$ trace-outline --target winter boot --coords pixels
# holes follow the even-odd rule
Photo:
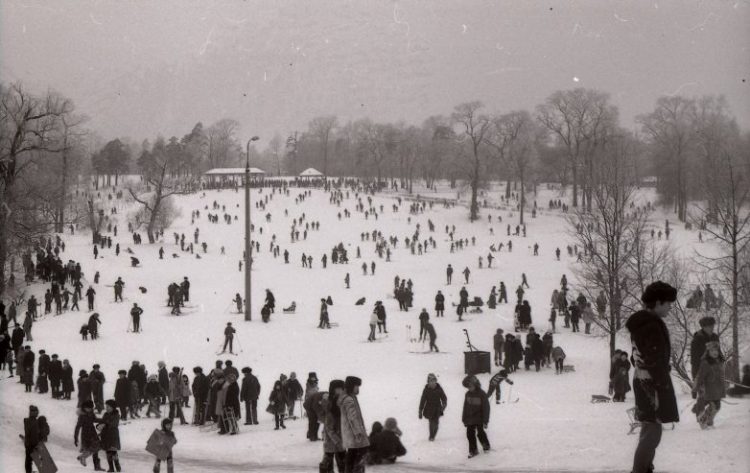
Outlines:
[[[101,468],[101,464],[100,460],[98,456],[94,456],[93,459],[94,467],[94,471],[105,471],[105,470]]]
[[[114,463],[111,455],[107,455],[107,460],[108,468],[107,472],[109,473],[113,473],[115,472]]]
[[[114,464],[116,472],[121,472],[121,468],[119,460],[119,456],[116,454],[115,453],[114,460]]]

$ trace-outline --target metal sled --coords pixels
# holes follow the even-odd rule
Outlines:
[[[629,435],[634,434],[636,430],[642,426],[642,423],[635,418],[636,407],[633,407],[626,410],[627,415],[629,420],[629,426],[630,428],[627,434]],[[675,424],[671,423],[671,429],[665,429],[663,425],[662,427],[663,430],[674,430]]]
[[[235,434],[239,433],[239,426],[233,410],[232,408],[224,408],[223,412],[222,419],[223,424],[226,431],[231,434]]]

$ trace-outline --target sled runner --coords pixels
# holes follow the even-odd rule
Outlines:
[[[234,412],[233,408],[224,408],[222,419],[225,430],[231,434],[235,434],[239,433],[239,427]]]
[[[606,403],[611,401],[611,397],[604,395],[591,395],[591,403]]]

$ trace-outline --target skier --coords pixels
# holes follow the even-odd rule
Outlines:
[[[233,300],[235,304],[237,309],[237,313],[242,313],[242,308],[243,302],[242,298],[239,293],[236,293],[234,300]]]
[[[478,379],[472,375],[468,375],[462,382],[463,386],[467,389],[463,406],[462,421],[466,428],[469,445],[469,452],[468,459],[478,455],[477,442],[478,438],[485,452],[490,451],[490,444],[484,429],[488,427],[490,408],[487,396],[482,390]]]
[[[513,386],[513,381],[509,379],[507,371],[504,369],[502,369],[490,379],[488,392],[486,397],[491,398],[494,391],[495,394],[496,404],[500,404],[501,400],[501,383],[504,381]]]
[[[427,383],[423,390],[419,405],[419,419],[426,417],[429,422],[429,441],[434,441],[439,427],[439,419],[443,414],[447,406],[447,398],[435,375],[431,372],[427,378]]]
[[[224,334],[225,338],[223,348],[221,353],[225,353],[228,345],[229,347],[230,354],[233,354],[233,341],[234,335],[236,331],[232,326],[231,322],[228,322],[224,330]]]
[[[447,284],[450,285],[451,283],[453,271],[451,264],[448,264],[447,268],[446,269]]]
[[[132,319],[133,331],[135,333],[140,333],[140,317],[144,310],[138,306],[137,303],[133,303],[133,306],[130,311],[131,319]]]
[[[425,325],[425,330],[429,336],[430,348],[430,352],[434,351],[439,353],[439,350],[435,343],[437,336],[434,327],[431,323],[427,322]]]
[[[465,284],[469,284],[469,281],[470,271],[468,267],[465,267],[464,271],[463,269],[463,274],[465,278]]]

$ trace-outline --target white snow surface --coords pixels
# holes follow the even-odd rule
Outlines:
[[[324,390],[331,379],[354,375],[363,378],[360,400],[366,425],[394,416],[398,421],[408,453],[395,465],[372,468],[376,471],[577,471],[629,472],[638,435],[628,435],[627,409],[633,406],[632,392],[625,403],[590,404],[591,394],[606,394],[609,368],[607,341],[602,335],[573,334],[559,325],[554,344],[562,346],[576,372],[557,376],[548,367],[538,373],[522,370],[512,375],[514,404],[492,404],[488,434],[493,450],[468,460],[465,430],[462,425],[464,328],[477,348],[490,351],[496,328],[512,332],[512,305],[505,304],[481,314],[468,314],[460,324],[450,303],[457,302],[466,265],[471,269],[468,294],[486,299],[492,286],[504,280],[512,302],[524,271],[531,286],[524,297],[532,304],[534,324],[542,333],[548,329],[549,296],[565,272],[576,295],[577,291],[571,268],[575,260],[566,256],[567,226],[559,211],[547,211],[547,201],[559,194],[540,190],[538,219],[527,214],[528,238],[506,236],[505,225],[518,223],[510,209],[482,209],[480,220],[470,225],[464,205],[447,210],[441,205],[409,219],[408,200],[394,214],[395,195],[378,194],[373,203],[385,207],[378,220],[355,211],[354,192],[340,207],[330,204],[328,194],[318,190],[297,206],[293,198],[303,190],[291,189],[290,197],[274,194],[265,211],[253,208],[254,236],[261,244],[253,269],[253,322],[244,322],[231,301],[235,293],[243,291],[243,272],[237,271],[244,244],[243,193],[224,190],[174,197],[183,214],[156,244],[133,245],[124,220],[132,205],[118,202],[120,254],[115,258],[114,247],[93,260],[89,233],[63,236],[68,247],[60,257],[81,262],[85,274],[84,291],[99,270],[96,306],[102,321],[98,341],[81,341],[78,331],[89,315],[82,300],[82,311],[44,317],[34,325],[32,348],[69,359],[76,373],[99,362],[106,377],[105,398],[112,397],[117,372],[139,359],[153,373],[159,360],[184,368],[192,380],[192,367],[201,365],[207,373],[217,359],[231,359],[238,369],[250,365],[262,384],[258,426],[242,426],[241,435],[229,437],[187,426],[174,425],[178,442],[174,452],[176,471],[201,472],[250,471],[317,471],[323,444],[305,440],[306,420],[288,421],[286,431],[274,431],[272,416],[264,412],[271,386],[281,373],[295,372],[303,386],[309,371],[315,371]],[[691,402],[689,391],[675,379],[682,421],[665,433],[655,461],[657,472],[750,472],[750,400],[737,398],[722,406],[714,429],[702,431],[687,407]],[[23,445],[16,437],[30,403],[38,405],[52,427],[49,449],[62,472],[80,471],[72,438],[76,418],[74,401],[54,401],[47,395],[29,394],[5,371],[0,380],[0,420],[4,434],[0,449],[0,472],[23,471]],[[158,420],[141,419],[120,427],[123,471],[150,471],[152,456],[143,450],[150,432],[158,426]],[[449,399],[436,441],[427,442],[427,421],[417,419],[418,402],[428,373],[436,374]],[[427,344],[408,342],[407,323],[417,332],[420,308],[427,307],[438,335],[439,355],[409,353],[427,351]],[[191,281],[189,306],[180,317],[171,316],[166,305],[166,285],[187,275]],[[377,257],[372,241],[360,242],[360,233],[376,229],[400,239],[389,263]],[[382,300],[388,312],[388,336],[368,344],[369,318],[375,300]],[[395,275],[414,281],[414,308],[401,313],[391,291]],[[422,256],[411,255],[402,242],[413,233],[416,222],[421,224],[421,240],[433,235],[439,245]],[[181,232],[189,243],[197,226],[209,250],[198,259],[175,246],[172,232]],[[320,231],[309,231],[305,241],[290,243],[291,220],[306,213],[306,221],[320,221]],[[239,356],[216,356],[228,320],[237,330],[235,349]],[[214,199],[239,218],[230,225],[206,221]],[[261,323],[259,314],[266,287],[275,292],[277,309],[269,324]],[[456,224],[456,238],[477,238],[477,244],[451,254],[445,226]],[[329,330],[317,329],[320,298],[331,295],[330,319],[339,325]],[[141,334],[128,333],[129,309],[134,301],[144,308]],[[681,248],[697,244],[697,232],[687,232],[674,221],[672,238]],[[485,267],[489,244],[513,239],[513,251],[496,253],[492,270]],[[349,265],[332,265],[329,250],[341,241],[349,248]],[[267,250],[272,233],[291,256],[287,266]],[[446,296],[446,318],[434,318],[434,295],[439,288]],[[114,303],[111,285],[119,275],[125,282],[125,303]],[[314,255],[313,269],[302,269],[299,260],[302,253]],[[445,285],[445,268],[449,262],[455,269],[452,286]],[[141,261],[141,267],[130,268],[128,246]],[[294,300],[297,304],[297,313],[289,316],[280,311]],[[45,287],[38,282],[25,289],[41,297]],[[271,192],[252,190],[254,203]],[[351,219],[336,219],[345,207],[352,211]],[[197,208],[202,216],[191,226],[190,213]],[[555,261],[554,249],[560,245],[564,261]],[[630,350],[625,330],[618,345]],[[320,257],[328,252],[328,269],[321,268]],[[352,289],[346,290],[343,279],[349,271]],[[427,230],[428,217],[437,225],[434,234]],[[369,262],[376,261],[376,276],[369,275]],[[539,257],[531,255],[534,242],[540,243]],[[368,262],[368,276],[362,276],[361,262]],[[489,374],[478,376],[486,391]],[[164,246],[165,260],[158,260],[158,247]],[[368,299],[364,306],[353,305],[360,296]],[[483,256],[485,269],[477,268],[478,257]],[[361,247],[362,259],[355,259],[357,245]],[[268,211],[273,215],[270,224],[263,217]],[[503,384],[503,397],[509,394],[509,385]],[[456,197],[453,190],[438,195]]]

